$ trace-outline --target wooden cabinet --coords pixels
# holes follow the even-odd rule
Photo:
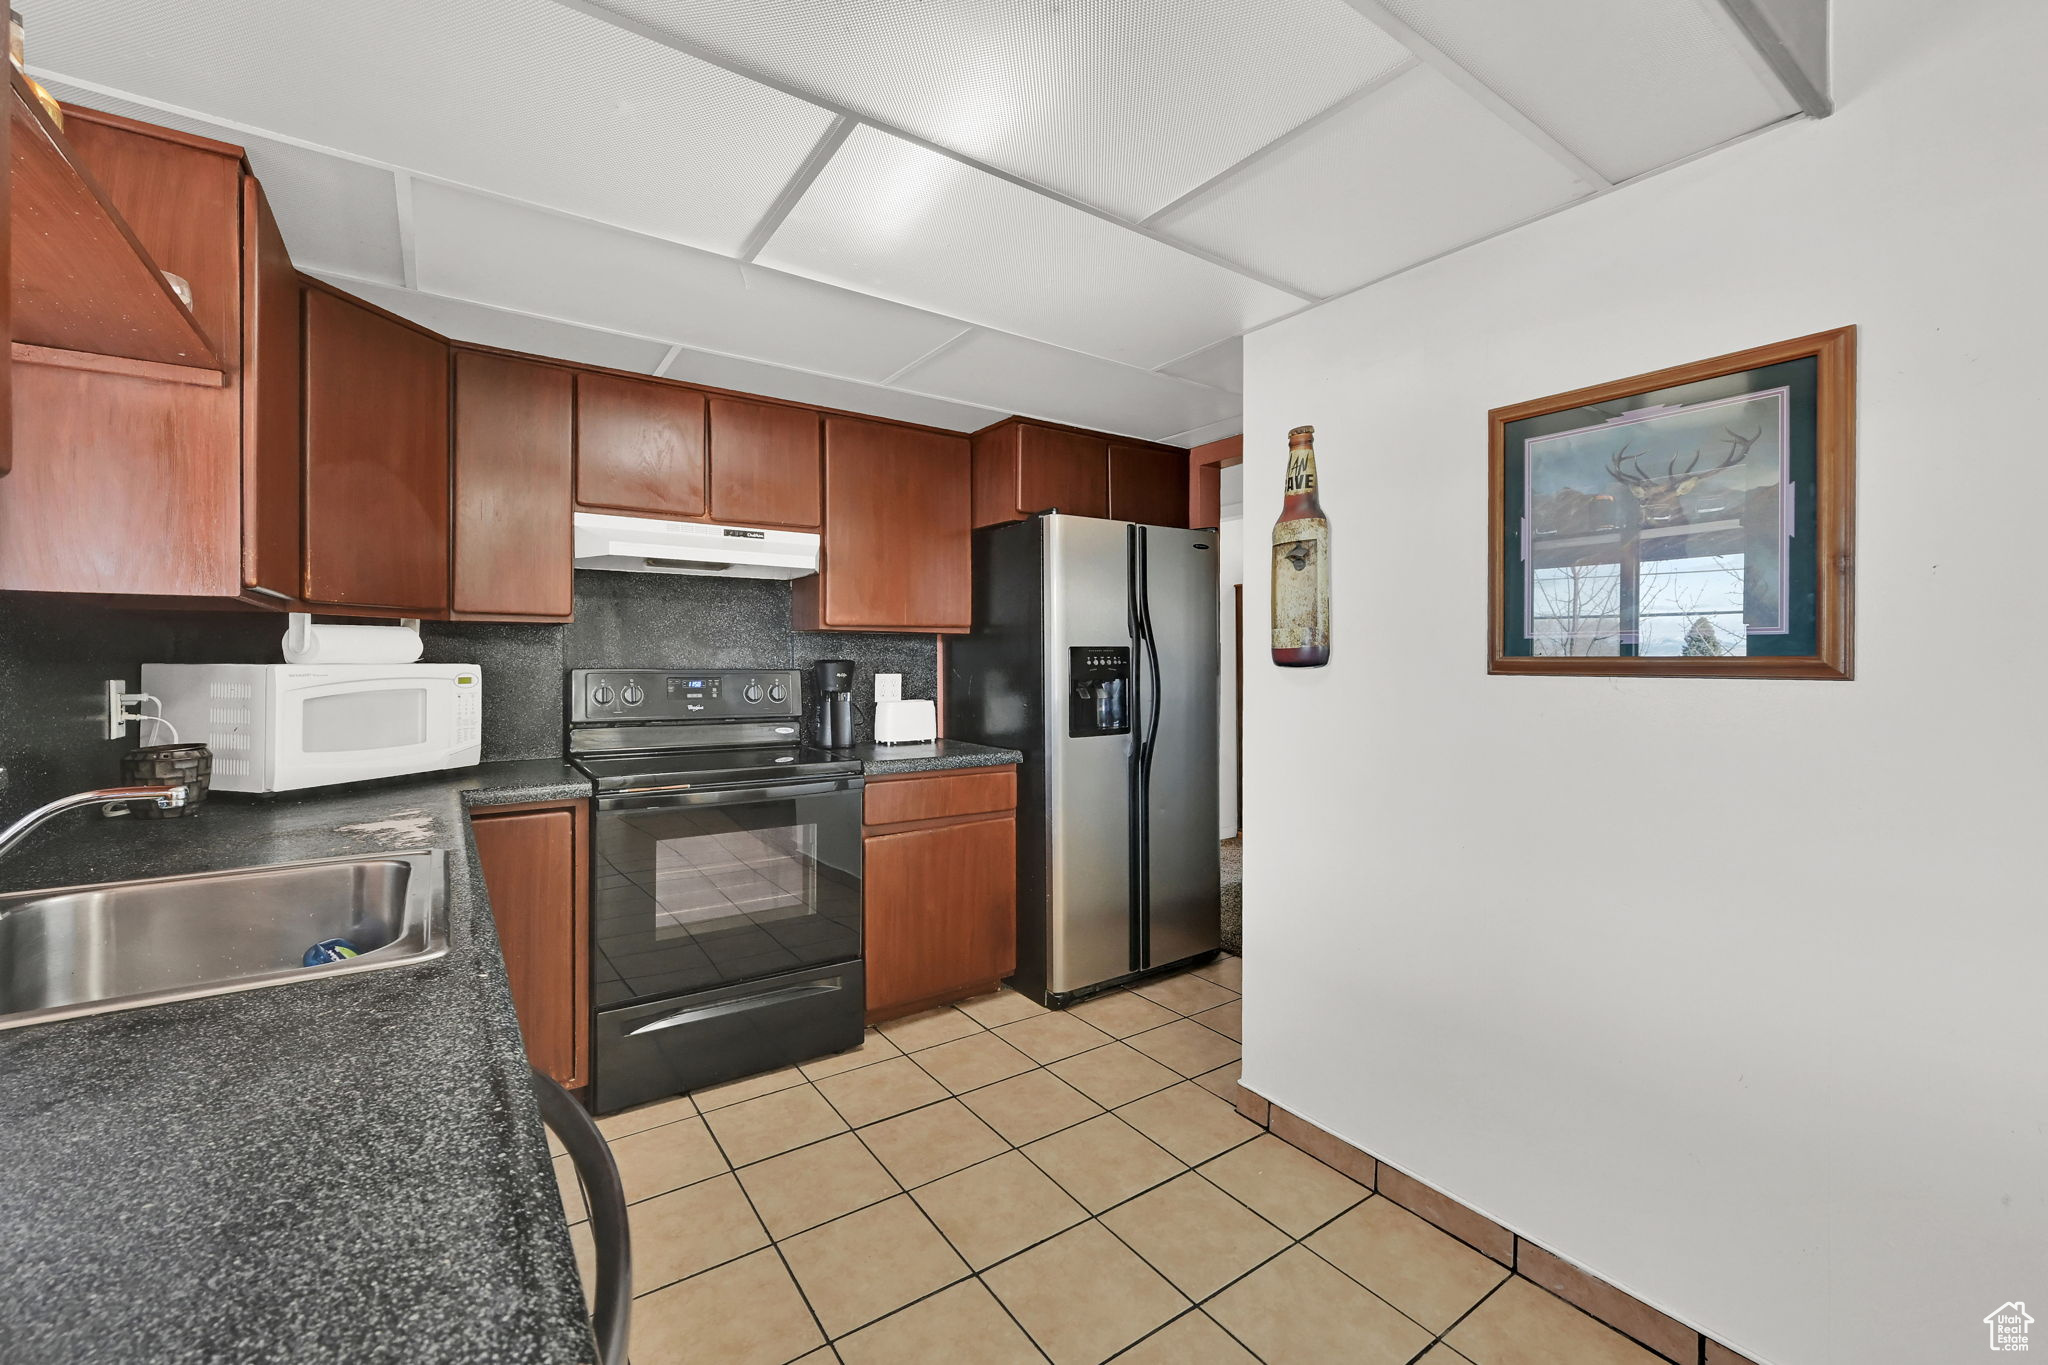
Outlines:
[[[569,370],[496,354],[458,349],[454,366],[453,507],[453,612],[458,616],[566,619],[573,614],[573,499],[574,377]]]
[[[975,434],[973,439],[974,521],[977,526],[1020,520],[1041,511],[1054,510],[1077,516],[1104,517],[1109,514],[1108,441],[1100,436],[1011,418]]]
[[[864,843],[864,892],[868,1017],[873,1022],[988,991],[1016,969],[1016,840],[1014,768],[958,773],[870,779],[866,791],[867,825]],[[983,808],[930,818],[923,811],[951,812],[963,806]]]
[[[312,604],[397,609],[429,615],[446,610],[449,599],[448,377],[450,348],[439,337],[323,287],[309,287],[305,297],[305,516],[303,597]]]
[[[618,513],[697,518],[707,512],[706,401],[702,392],[676,386],[584,371],[576,377],[577,439],[575,495],[578,506]]]
[[[871,827],[1015,810],[1017,799],[1015,768],[1006,767],[922,775],[913,780],[871,780],[864,789],[863,822]]]
[[[711,521],[728,524],[814,530],[821,526],[823,507],[820,418],[816,410],[716,396],[708,400]]]
[[[264,600],[244,573],[244,399],[243,340],[246,243],[261,222],[245,222],[239,148],[82,109],[70,109],[60,148],[46,122],[12,121],[14,173],[10,186],[13,470],[0,485],[0,589],[233,603]],[[196,301],[189,311],[152,275],[117,296],[147,301],[148,310],[107,302],[106,289],[144,268],[173,271],[189,281]],[[149,358],[73,349],[113,345],[96,316],[110,306]],[[97,246],[127,250],[126,275],[85,249]],[[71,194],[37,210],[30,193]],[[100,214],[96,224],[60,208],[66,203]],[[82,303],[68,287],[75,284],[100,302],[100,310]],[[45,157],[32,158],[31,132]]]
[[[1188,459],[1185,450],[1111,443],[1108,448],[1109,496],[1109,517],[1118,520],[1182,528],[1189,526]]]
[[[820,574],[795,580],[792,613],[799,629],[964,632],[971,627],[971,457],[968,439],[925,429],[830,415],[824,419],[825,524]]]
[[[262,187],[252,176],[242,176],[244,374],[242,378],[242,550],[245,585],[280,598],[297,598],[300,590],[303,481],[302,438],[302,287]]]
[[[589,1083],[589,919],[588,910],[589,806],[584,801],[480,810],[472,815],[471,826],[529,1062],[566,1087],[575,1088]]]

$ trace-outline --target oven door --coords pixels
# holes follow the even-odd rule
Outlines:
[[[593,871],[593,1006],[600,1010],[713,990],[857,960],[861,955],[861,778],[851,778],[748,787],[599,797],[595,821]]]

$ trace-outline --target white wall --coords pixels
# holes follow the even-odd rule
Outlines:
[[[1236,711],[1237,684],[1232,656],[1235,648],[1236,618],[1234,586],[1244,582],[1244,542],[1242,512],[1242,466],[1230,466],[1219,471],[1219,640],[1222,652],[1218,693],[1219,838],[1228,838],[1239,832]]]
[[[1336,566],[1333,664],[1322,670],[1247,669],[1246,1084],[1770,1365],[1934,1365],[1984,1353],[1982,1316],[2010,1298],[2048,1306],[2048,918],[2041,893],[2048,644],[2039,597],[2047,487],[2048,5],[2036,0],[1850,0],[1837,5],[1837,116],[1784,128],[1262,331],[1248,338],[1246,525],[1277,514],[1287,427],[1314,422]],[[1488,408],[1844,324],[1861,327],[1856,682],[1489,678],[1484,670]],[[1263,589],[1247,591],[1247,639],[1265,637]]]

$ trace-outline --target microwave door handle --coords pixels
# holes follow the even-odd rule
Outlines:
[[[808,983],[703,1006],[688,1008],[664,1015],[626,1031],[626,1037],[634,1037],[661,1030],[792,1001],[816,995],[835,993],[843,988],[841,978],[835,977],[828,981]]]

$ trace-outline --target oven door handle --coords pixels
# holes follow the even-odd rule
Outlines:
[[[843,978],[834,977],[827,980],[807,983],[702,1006],[688,1008],[667,1014],[628,1030],[624,1036],[634,1037],[656,1031],[823,994],[835,993],[843,989]]]
[[[697,789],[683,786],[635,792],[601,793],[597,799],[597,810],[606,811],[744,804],[859,791],[865,785],[862,777],[854,776],[841,779],[773,785]]]

